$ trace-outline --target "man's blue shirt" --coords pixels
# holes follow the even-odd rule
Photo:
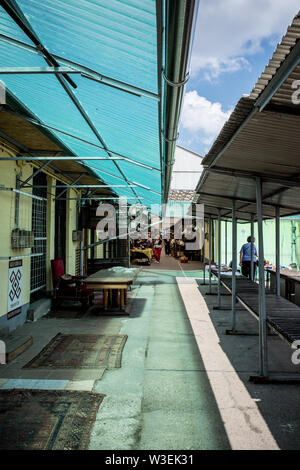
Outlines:
[[[242,261],[251,261],[251,242],[247,242],[249,243],[244,244],[241,249],[240,252],[243,256],[242,257]],[[253,243],[253,261],[256,261],[257,259],[257,249],[255,245]]]

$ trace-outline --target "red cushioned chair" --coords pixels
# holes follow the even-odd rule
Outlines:
[[[54,309],[61,303],[65,300],[70,300],[77,301],[81,302],[82,306],[92,305],[94,300],[94,292],[92,289],[88,289],[82,282],[83,276],[78,276],[66,275],[64,265],[63,259],[57,259],[51,260],[52,278],[54,294],[53,295],[53,303]]]

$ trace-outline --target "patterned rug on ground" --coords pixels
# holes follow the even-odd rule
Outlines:
[[[37,356],[24,366],[24,368],[53,368],[94,369],[100,367],[110,369],[120,368],[123,348],[127,339],[127,335],[113,335],[109,336],[105,335],[69,334],[63,334],[59,333],[47,344]]]
[[[66,391],[51,391],[12,389],[8,390],[0,390],[0,450],[84,450],[88,448],[92,428],[98,409],[105,395],[88,392]]]

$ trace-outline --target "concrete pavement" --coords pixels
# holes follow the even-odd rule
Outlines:
[[[91,436],[89,449],[114,450],[143,450],[266,449],[300,449],[300,420],[299,385],[256,385],[248,382],[248,376],[257,373],[258,355],[258,340],[256,336],[225,336],[225,329],[230,327],[230,311],[212,309],[217,297],[204,295],[208,287],[199,285],[196,280],[203,277],[200,263],[194,262],[183,265],[173,258],[162,256],[161,263],[143,268],[129,296],[130,315],[126,317],[117,315],[105,316],[86,316],[82,318],[42,318],[33,323],[27,323],[18,329],[18,334],[33,335],[34,345],[9,364],[0,366],[0,388],[24,388],[90,390],[106,395],[97,415]],[[123,351],[121,369],[94,372],[63,371],[57,372],[21,369],[58,333],[128,334],[128,338]],[[269,348],[271,370],[278,372],[300,372],[291,364],[289,347],[276,337],[270,337]],[[238,310],[238,324],[240,329],[257,332],[257,323],[246,311]],[[222,305],[230,305],[230,297],[222,297]]]

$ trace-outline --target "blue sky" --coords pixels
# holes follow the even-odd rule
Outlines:
[[[205,155],[208,151],[242,94],[249,94],[268,62],[300,7],[300,0],[200,0],[190,67],[190,78],[187,84],[181,115],[178,144],[201,155]]]

